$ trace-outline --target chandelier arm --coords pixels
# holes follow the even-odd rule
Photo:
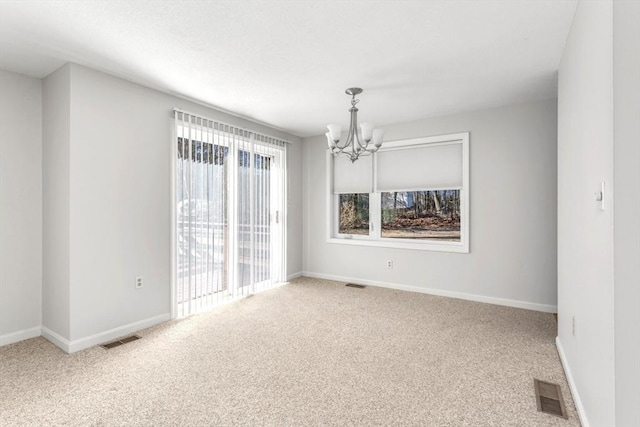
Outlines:
[[[337,150],[341,152],[343,150],[348,147],[349,144],[348,137],[347,140],[343,145],[341,145],[338,143],[336,143],[336,146]]]
[[[363,150],[358,153],[358,156],[361,157],[372,155],[375,152],[369,149],[365,149],[367,150]]]
[[[365,148],[366,151],[370,153],[374,153],[374,152],[378,151],[378,149],[373,142],[371,139],[369,143],[367,143],[367,148]]]
[[[358,110],[355,106],[355,103],[352,102],[353,107],[349,110],[350,112],[350,123],[347,141],[347,145],[351,145],[351,151],[353,157],[357,158],[354,141],[355,138],[356,142],[358,140],[357,129],[357,114]]]
[[[368,150],[367,146],[368,148],[369,143],[365,141],[365,144],[363,145],[360,140],[360,138],[357,133],[357,130],[356,132],[356,140],[358,144],[362,150]]]
[[[352,101],[353,108],[349,111],[353,112],[351,113],[350,134],[355,134],[352,138],[358,145],[362,150],[367,150],[369,143],[365,141],[364,145],[360,139],[360,135],[358,134],[358,130],[357,113],[359,110],[355,107],[355,103],[359,102],[359,100],[355,100],[355,95]],[[353,146],[353,151],[355,151],[355,143]]]

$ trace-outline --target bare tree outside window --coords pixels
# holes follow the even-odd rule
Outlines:
[[[439,190],[433,191],[381,192],[381,216],[382,222],[381,237],[386,238],[421,239],[435,239],[445,241],[460,242],[460,190]]]
[[[363,193],[361,194],[340,194],[339,199],[339,234],[369,235],[369,194]]]

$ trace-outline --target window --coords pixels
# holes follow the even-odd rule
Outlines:
[[[468,133],[421,138],[386,143],[377,153],[370,157],[361,158],[354,163],[341,156],[336,157],[327,152],[328,213],[328,242],[339,243],[468,253],[469,249],[469,190]]]
[[[355,193],[351,194],[339,194],[339,207],[338,230],[338,234],[357,235],[368,235],[370,227],[369,210],[369,193]]]
[[[381,238],[418,239],[431,239],[445,241],[460,242],[460,190],[438,190],[430,191],[381,192]]]

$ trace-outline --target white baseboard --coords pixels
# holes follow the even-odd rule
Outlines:
[[[2,335],[0,335],[0,346],[2,346],[14,343],[28,339],[40,336],[41,334],[41,326],[35,327],[18,331]]]
[[[73,353],[100,344],[111,341],[122,336],[131,334],[136,332],[164,322],[171,319],[171,313],[166,313],[161,315],[135,322],[115,328],[93,335],[75,340],[70,342],[68,353]]]
[[[303,272],[302,271],[298,271],[300,272],[293,273],[287,276],[287,281],[291,281],[292,280],[303,276]]]
[[[134,333],[143,329],[162,323],[171,319],[171,314],[168,313],[128,324],[86,337],[71,341],[64,338],[58,334],[42,326],[42,336],[54,344],[67,353],[73,353],[100,344],[111,341],[122,336]]]
[[[590,425],[586,416],[585,410],[575,384],[572,373],[567,360],[559,337],[556,337],[556,346],[562,366],[564,370],[572,397],[581,423],[583,427],[589,427]]]
[[[430,288],[377,281],[318,273],[305,271],[302,276],[344,282],[350,282],[367,285],[421,293],[486,303],[551,313],[557,313],[557,306],[495,297],[491,297],[480,295]]]
[[[42,336],[55,345],[67,353],[69,353],[69,340],[43,326],[41,329]]]

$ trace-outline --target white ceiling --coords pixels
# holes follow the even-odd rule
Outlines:
[[[343,89],[353,86],[362,87],[359,118],[382,126],[427,117],[553,97],[556,93],[556,72],[578,0],[430,1],[10,1],[0,1],[0,68],[42,78],[69,60],[170,93],[182,95],[301,136],[326,133],[325,124],[336,121],[348,126],[349,99]]]

